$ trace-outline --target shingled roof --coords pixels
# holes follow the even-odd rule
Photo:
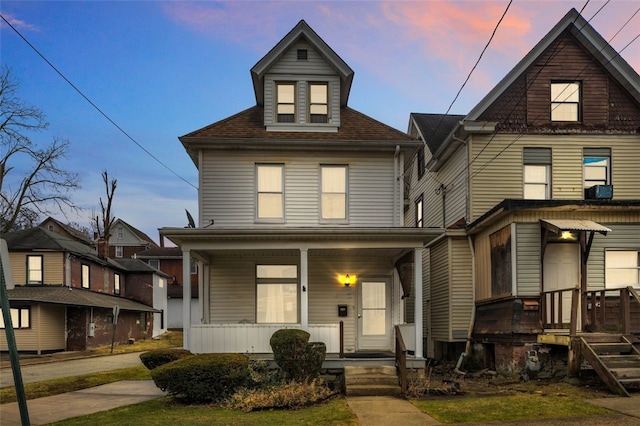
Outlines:
[[[451,132],[465,117],[464,115],[455,115],[416,113],[410,115],[432,154],[435,153]]]

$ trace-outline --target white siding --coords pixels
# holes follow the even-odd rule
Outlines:
[[[339,157],[319,156],[313,153],[296,155],[292,157],[281,154],[265,154],[260,157],[260,162],[271,163],[283,163],[285,167],[285,226],[302,226],[319,225],[319,168],[321,164],[347,164],[349,169],[349,225],[362,227],[393,226],[393,154],[362,157],[357,155],[343,155]],[[231,154],[215,153],[205,153],[202,171],[203,182],[201,186],[202,208],[202,224],[215,219],[215,226],[253,226],[255,211],[254,177],[255,169],[255,155],[235,153]]]
[[[449,319],[451,302],[450,298],[449,275],[448,240],[444,239],[443,241],[439,242],[434,246],[430,248],[431,257],[430,262],[430,268],[431,284],[430,288],[431,302],[431,315],[432,339],[438,341],[448,341],[450,336],[450,323]]]

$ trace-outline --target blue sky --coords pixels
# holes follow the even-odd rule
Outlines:
[[[2,21],[0,25],[0,60],[20,82],[19,97],[44,111],[50,126],[47,131],[31,135],[33,142],[47,145],[55,136],[69,141],[70,149],[65,168],[80,175],[82,188],[73,195],[74,202],[85,210],[79,214],[55,215],[62,221],[74,221],[88,226],[91,213],[99,211],[99,199],[106,197],[100,175],[104,169],[119,181],[114,201],[114,214],[157,240],[157,228],[186,225],[185,207],[197,218],[197,171],[177,138],[256,104],[248,70],[303,18],[356,72],[349,102],[351,107],[405,132],[410,112],[445,113],[486,43],[509,1],[413,1],[409,2],[337,1],[234,2],[202,1],[1,1],[1,14],[81,91],[125,131],[180,177],[154,160],[103,117]],[[485,55],[450,112],[466,114],[572,7],[581,10],[586,1],[548,1],[514,0]],[[589,20],[604,5],[590,23],[616,48],[635,69],[640,71],[640,39],[632,42],[640,30],[640,12],[612,39],[615,34],[640,7],[639,0],[589,1],[582,15]]]

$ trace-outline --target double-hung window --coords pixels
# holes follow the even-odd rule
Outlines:
[[[82,288],[90,288],[90,266],[86,264],[82,264],[81,267],[81,284]]]
[[[26,329],[30,328],[30,306],[10,308],[10,313],[11,317],[12,325],[14,329]],[[2,315],[2,311],[0,308],[0,330],[5,328],[4,316]]]
[[[256,164],[256,176],[257,200],[256,219],[259,221],[280,221],[284,220],[284,165],[280,164]]]
[[[279,123],[295,123],[296,99],[295,93],[296,89],[296,84],[292,82],[278,82],[276,85],[276,121]]]
[[[120,274],[116,273],[114,275],[114,294],[119,295],[121,292],[121,279]]]
[[[606,288],[623,288],[629,286],[640,287],[640,252],[637,250],[606,250],[605,255],[605,264],[606,268],[605,275]]]
[[[550,199],[551,195],[550,187],[551,163],[551,148],[524,148],[523,155],[523,195],[524,199]]]
[[[421,194],[420,197],[416,200],[415,205],[416,223],[416,227],[420,228],[424,227],[423,218],[423,197]]]
[[[115,256],[118,258],[122,258],[123,256],[123,246],[115,246]]]
[[[43,284],[43,255],[28,255],[27,258],[27,284]]]
[[[321,207],[321,219],[324,221],[338,221],[342,222],[346,221],[347,217],[348,193],[347,194],[348,168],[344,165],[323,165],[320,167]]]
[[[580,107],[580,99],[581,95],[579,82],[551,82],[551,121],[570,122],[575,122],[580,121],[580,116],[581,112]]]
[[[311,82],[309,85],[309,123],[328,123],[328,85],[325,81],[324,83]]]
[[[296,323],[298,315],[297,288],[298,288],[297,271],[297,265],[256,265],[256,323]]]
[[[586,199],[586,190],[591,187],[597,185],[609,185],[611,181],[611,152],[610,148],[583,148],[583,169],[585,196]]]

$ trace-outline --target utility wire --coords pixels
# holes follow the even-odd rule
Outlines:
[[[111,118],[75,85],[60,71],[34,46],[0,13],[0,18],[39,56],[65,81],[83,98],[108,121],[120,131],[124,135],[148,155],[175,176],[198,191],[198,187],[194,185],[176,172],[153,154],[136,140]]]

